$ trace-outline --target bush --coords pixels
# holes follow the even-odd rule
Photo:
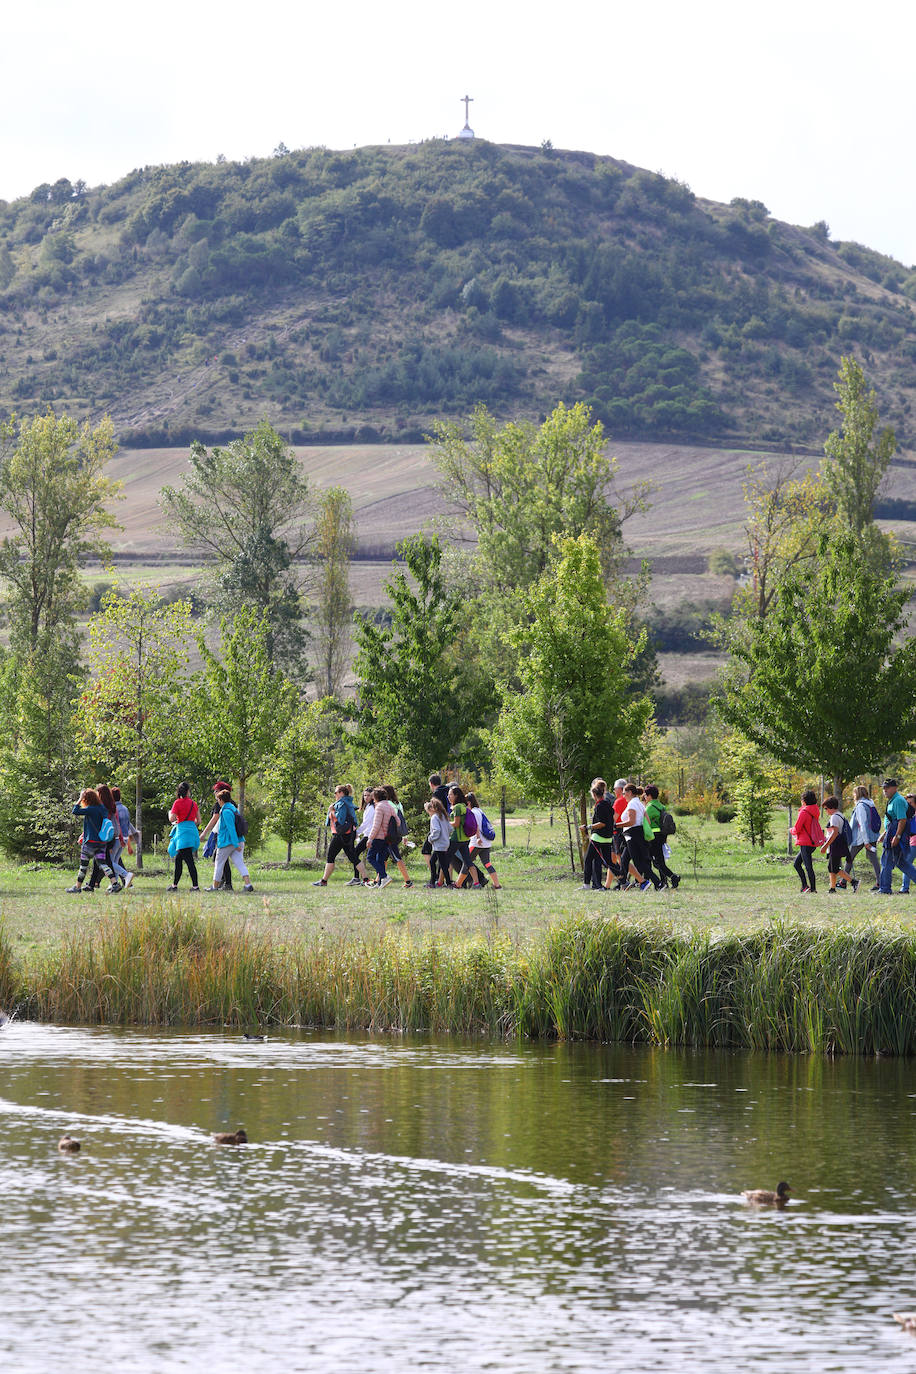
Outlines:
[[[722,824],[726,824],[734,820],[737,814],[737,809],[729,805],[723,805],[716,809],[715,814],[716,821]]]

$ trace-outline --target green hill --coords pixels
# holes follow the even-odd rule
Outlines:
[[[171,445],[238,432],[265,414],[295,442],[416,438],[435,416],[463,413],[480,400],[500,415],[539,416],[560,400],[586,399],[616,438],[717,442],[735,446],[820,444],[832,421],[832,384],[842,352],[858,353],[881,397],[882,413],[907,443],[913,391],[915,272],[859,245],[830,243],[825,225],[802,229],[773,220],[760,202],[738,200],[727,206],[700,200],[683,184],[609,158],[543,149],[437,141],[404,148],[309,149],[262,159],[139,169],[109,188],[59,181],[0,208],[0,408],[27,411],[49,404],[79,414],[112,413],[123,442]]]

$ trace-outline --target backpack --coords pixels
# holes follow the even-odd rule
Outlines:
[[[477,822],[470,808],[466,808],[463,817],[463,826],[464,834],[467,839],[473,838],[477,833]]]
[[[673,814],[666,809],[662,809],[659,818],[659,836],[663,839],[676,834],[676,823]]]
[[[400,837],[400,828],[398,815],[396,811],[388,820],[386,832],[386,843],[392,847],[397,847]]]
[[[849,822],[844,815],[842,824],[841,839],[846,842],[847,847],[852,847],[852,830]]]
[[[496,833],[491,823],[484,813],[481,810],[481,819],[480,834],[483,839],[489,841],[494,841],[496,837]]]
[[[396,813],[398,824],[398,838],[406,838],[409,832],[406,820],[402,808],[396,808]]]
[[[114,826],[111,818],[106,818],[102,823],[99,830],[99,837],[101,842],[106,843],[110,842],[114,837]]]
[[[869,800],[867,804],[869,819],[869,826],[870,834],[875,837],[879,835],[881,830],[881,821],[879,813],[874,803]]]
[[[241,840],[245,839],[248,833],[248,824],[241,812],[236,809],[235,820],[235,828],[237,836]]]

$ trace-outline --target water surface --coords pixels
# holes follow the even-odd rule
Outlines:
[[[894,1326],[891,1311],[916,1308],[916,1069],[906,1061],[835,1061],[587,1046],[551,1046],[281,1035],[253,1043],[236,1035],[66,1029],[11,1022],[0,1034],[0,1189],[4,1258],[0,1354],[20,1371],[44,1371],[60,1360],[71,1370],[198,1370],[215,1361],[253,1371],[457,1371],[758,1370],[916,1370],[916,1342]],[[752,1211],[738,1197],[742,1187],[773,1187],[781,1177],[791,1182],[794,1201],[784,1213]],[[210,1132],[244,1124],[253,1143],[239,1151],[212,1146]],[[60,1156],[55,1145],[64,1129],[84,1142],[78,1157]]]

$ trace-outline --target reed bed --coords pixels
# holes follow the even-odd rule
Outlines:
[[[41,959],[19,964],[0,931],[0,1001],[23,1015],[58,1023],[130,1025],[286,1025],[382,1031],[418,1031],[741,1048],[769,1051],[903,1055],[916,1053],[916,934],[890,933],[878,927],[824,930],[784,923],[757,932],[714,938],[705,933],[676,933],[663,925],[588,919],[567,920],[527,947],[500,940],[447,941],[386,936],[367,941],[320,940],[294,945],[179,908],[153,906],[104,918]]]

